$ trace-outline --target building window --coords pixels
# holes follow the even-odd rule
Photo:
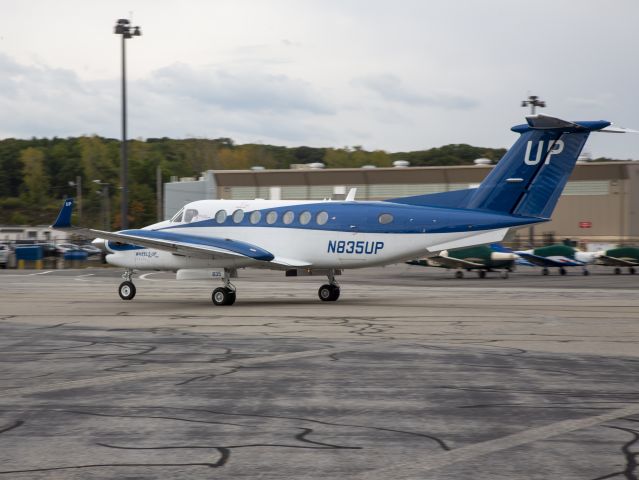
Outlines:
[[[295,215],[293,211],[289,211],[285,212],[282,218],[283,223],[289,225],[287,224],[291,224],[294,220]]]
[[[225,210],[220,210],[216,213],[215,218],[216,222],[222,224],[220,223],[224,223],[227,217],[227,214]]]
[[[302,225],[306,225],[307,224],[311,221],[312,215],[309,211],[305,211],[301,213],[299,217],[299,220]]]
[[[316,223],[319,225],[323,225],[327,223],[329,216],[328,218],[328,213],[324,211],[320,212],[319,212],[316,217]]]
[[[276,211],[270,211],[266,216],[266,220],[267,224],[273,224],[277,221],[278,215]]]
[[[233,217],[233,222],[237,224],[242,222],[242,221],[244,217],[244,211],[241,209],[237,209],[233,214],[232,219]]]
[[[380,224],[388,224],[392,222],[393,222],[393,215],[386,213],[382,213],[378,218],[378,220]]]
[[[250,216],[250,221],[252,224],[256,224],[260,222],[261,218],[261,212],[259,211],[253,211]]]

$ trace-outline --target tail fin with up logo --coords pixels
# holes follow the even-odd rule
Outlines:
[[[609,126],[611,122],[603,121],[571,122],[543,115],[527,116],[528,125],[521,125],[511,128],[521,136],[469,198],[463,208],[488,210],[524,216],[546,218],[550,217],[591,131],[601,130]]]
[[[386,201],[404,204],[426,206],[483,210],[508,214],[549,219],[590,133],[594,131],[621,133],[635,131],[618,127],[612,127],[609,121],[587,121],[571,122],[540,114],[527,117],[527,124],[515,126],[511,129],[521,135],[515,143],[477,188],[391,199]]]

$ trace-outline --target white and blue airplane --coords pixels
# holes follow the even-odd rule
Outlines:
[[[200,200],[188,204],[170,219],[143,228],[109,232],[71,226],[73,199],[66,199],[53,227],[88,237],[100,237],[107,248],[106,262],[125,269],[118,292],[122,299],[131,301],[137,292],[131,278],[136,270],[164,270],[177,272],[177,279],[197,278],[203,271],[206,278],[219,277],[224,284],[212,292],[212,300],[215,305],[232,305],[236,298],[236,287],[230,282],[240,268],[251,267],[286,270],[288,274],[319,274],[328,276],[328,283],[321,286],[318,293],[321,301],[336,301],[340,295],[340,287],[335,278],[342,270],[391,264],[436,255],[441,251],[502,241],[510,230],[549,220],[561,193],[590,133],[594,131],[626,132],[607,121],[567,121],[544,115],[526,117],[528,123],[511,128],[521,136],[477,188],[397,198],[383,201],[356,201],[353,189],[344,201],[216,200]]]

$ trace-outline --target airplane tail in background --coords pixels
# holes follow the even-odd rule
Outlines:
[[[526,116],[528,124],[512,127],[513,131],[520,133],[520,137],[478,187],[473,189],[393,199],[387,201],[398,203],[427,206],[464,208],[546,219],[550,217],[590,133],[599,130],[615,132],[621,132],[625,130],[610,127],[610,121],[589,121],[571,122],[543,115]]]

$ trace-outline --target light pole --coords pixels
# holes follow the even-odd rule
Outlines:
[[[522,101],[521,107],[525,107],[530,106],[531,108],[531,115],[535,115],[535,111],[536,107],[544,108],[547,106],[546,105],[545,101],[540,100],[538,96],[534,95],[530,95],[527,100]]]
[[[127,122],[126,99],[126,58],[125,41],[135,36],[141,36],[141,31],[139,26],[131,27],[129,19],[119,19],[116,24],[114,33],[122,36],[122,87],[122,132],[121,155],[121,229],[128,229],[128,168],[127,145]]]
[[[521,106],[524,107],[530,106],[531,110],[531,115],[535,115],[535,111],[536,107],[545,108],[546,104],[545,101],[540,100],[538,96],[534,95],[529,95],[528,99],[522,101]],[[529,226],[529,243],[531,247],[534,247],[535,235],[535,231],[534,226]]]

